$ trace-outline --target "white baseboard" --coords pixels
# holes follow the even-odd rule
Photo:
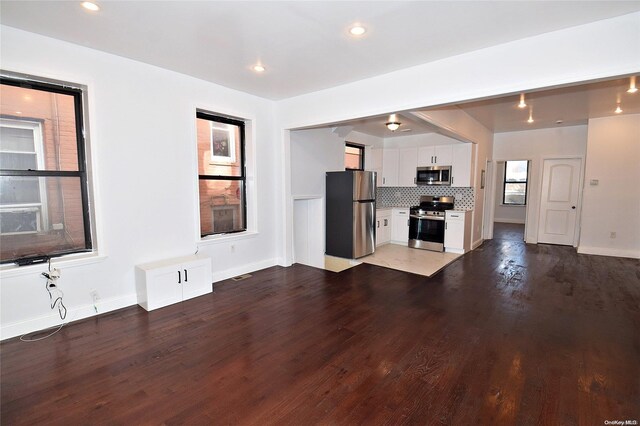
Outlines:
[[[256,271],[278,265],[278,262],[276,258],[273,258],[250,264],[246,264],[235,268],[228,269],[221,271],[213,271],[212,278],[212,282],[217,282],[221,281],[240,275]]]
[[[473,250],[480,246],[484,241],[482,238],[472,243],[471,250]]]
[[[98,311],[96,314],[93,304],[88,304],[75,307],[68,307],[67,315],[64,322],[69,323],[108,312],[137,304],[137,297],[135,293],[127,296],[99,300],[96,306]],[[52,327],[60,326],[61,321],[57,309],[52,311],[49,315],[42,316],[26,320],[2,325],[0,333],[0,339],[3,340]]]
[[[600,255],[605,256],[620,257],[640,259],[640,251],[636,250],[613,249],[611,248],[594,247],[578,246],[577,252],[581,254]]]
[[[505,219],[494,218],[494,222],[504,223],[517,224],[525,224],[525,221],[522,219],[515,219],[503,218]]]

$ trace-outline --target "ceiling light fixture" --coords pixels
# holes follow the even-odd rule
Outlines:
[[[83,1],[81,4],[82,7],[90,11],[98,11],[100,10],[100,6],[97,4],[93,2],[89,1]]]
[[[386,127],[391,131],[393,132],[399,128],[401,124],[400,122],[395,121],[391,121],[386,123],[385,122]]]
[[[626,91],[629,93],[636,93],[638,90],[636,86],[636,77],[634,76],[633,75],[630,79],[630,86],[628,90]]]
[[[358,36],[359,36],[363,35],[366,31],[366,29],[362,26],[358,24],[354,24],[350,29],[349,31],[351,35]]]
[[[256,72],[261,73],[265,71],[265,67],[259,64],[255,64],[257,65],[253,66],[253,70]]]
[[[532,115],[532,109],[531,107],[529,117],[527,121],[527,123],[531,123],[530,124],[534,122]]]
[[[614,112],[617,114],[619,114],[623,112],[623,110],[621,108],[620,104],[618,103],[616,108]]]
[[[524,93],[520,95],[520,101],[518,105],[517,106],[522,109],[526,108],[527,105],[525,101],[525,97]]]

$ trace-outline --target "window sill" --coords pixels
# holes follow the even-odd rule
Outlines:
[[[240,240],[253,238],[258,237],[259,233],[255,231],[245,231],[245,232],[233,234],[212,235],[202,238],[197,242],[198,246],[204,246],[223,243]]]
[[[63,269],[62,268],[76,267],[101,262],[105,260],[107,256],[94,253],[77,253],[54,258],[51,261],[52,267]],[[44,262],[39,264],[23,266],[22,267],[12,264],[3,265],[0,269],[0,277],[3,279],[25,275],[39,274],[39,273],[48,268],[48,263]]]

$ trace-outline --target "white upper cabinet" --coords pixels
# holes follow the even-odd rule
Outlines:
[[[398,186],[398,178],[399,156],[399,149],[384,149],[382,159],[382,183],[378,186],[387,187],[393,187]]]
[[[398,177],[398,186],[405,187],[416,187],[417,152],[418,148],[412,147],[414,148],[403,148],[399,150]]]
[[[365,161],[367,165],[366,170],[370,170],[375,171],[381,170],[383,165],[383,148],[370,148],[365,154]]]
[[[367,147],[365,150],[365,170],[372,171],[377,173],[376,178],[376,186],[382,186],[383,172],[383,148],[371,148]]]
[[[474,184],[473,161],[473,153],[475,149],[475,145],[471,143],[461,143],[452,146],[453,150],[453,154],[451,166],[452,166],[452,178],[451,187],[470,187]]]
[[[417,166],[422,167],[436,165],[452,165],[453,153],[452,149],[453,145],[440,145],[436,146],[430,146],[418,148],[417,158],[418,162]]]

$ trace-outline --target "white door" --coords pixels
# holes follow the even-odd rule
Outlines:
[[[538,231],[538,242],[565,245],[574,245],[575,240],[577,213],[579,194],[581,159],[575,158],[573,159],[556,159],[544,160],[543,171],[543,180],[541,192],[540,219]]]

